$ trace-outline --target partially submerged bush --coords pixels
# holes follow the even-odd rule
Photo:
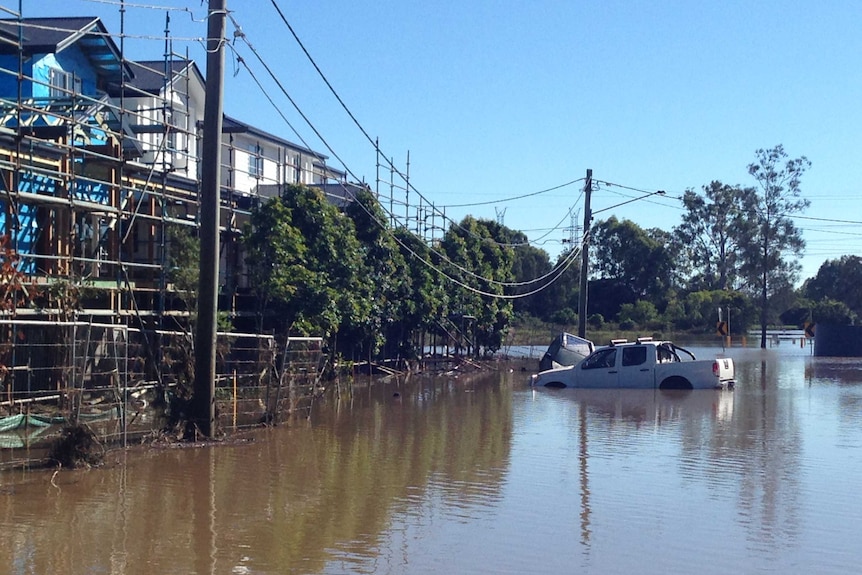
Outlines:
[[[98,441],[94,433],[89,427],[80,424],[65,427],[62,431],[60,437],[53,442],[48,456],[57,466],[69,468],[100,466],[103,462],[105,454],[104,448]]]

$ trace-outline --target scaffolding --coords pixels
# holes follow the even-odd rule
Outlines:
[[[184,238],[196,236],[199,210],[199,151],[201,134],[191,101],[197,73],[193,61],[174,53],[166,23],[164,55],[162,61],[130,62],[119,51],[116,71],[106,79],[94,79],[53,68],[37,69],[25,43],[26,20],[19,13],[0,7],[8,16],[0,30],[0,284],[0,447],[31,447],[31,438],[45,438],[43,422],[109,421],[99,427],[104,439],[126,441],[130,434],[152,433],[158,422],[145,407],[170,407],[171,397],[189,378],[195,287],[178,281],[178,272],[198,265],[183,250]],[[283,402],[279,394],[272,404],[272,389],[281,389],[283,373],[293,364],[269,334],[219,334],[218,400],[226,402],[220,422],[234,428],[270,416]],[[229,187],[221,190],[222,258],[220,309],[226,310],[238,328],[252,333],[255,324],[242,304],[243,286],[239,233],[254,208],[247,195]],[[92,49],[111,53],[109,34],[82,34],[80,40]],[[299,158],[285,158],[284,174],[298,168]],[[18,420],[27,433],[20,437]]]

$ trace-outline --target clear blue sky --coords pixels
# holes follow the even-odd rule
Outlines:
[[[371,0],[296,1],[276,0],[287,20],[356,119],[403,173],[410,152],[410,184],[438,207],[490,202],[481,206],[445,209],[447,216],[502,217],[507,227],[524,230],[555,258],[563,246],[570,207],[582,218],[581,183],[519,200],[504,201],[580,179],[590,167],[596,180],[625,186],[601,186],[592,196],[593,211],[618,204],[647,191],[666,190],[669,196],[633,202],[595,216],[626,218],[645,228],[670,229],[681,221],[681,204],[676,198],[715,179],[731,184],[754,185],[746,169],[756,150],[782,144],[791,157],[806,155],[813,165],[802,180],[802,191],[812,205],[797,222],[807,243],[802,279],[813,276],[823,261],[862,251],[862,2],[855,0],[800,1],[786,0],[700,2],[678,1],[537,0],[530,2],[475,0],[466,2]],[[228,8],[252,45],[280,79],[291,97],[353,174],[376,187],[376,152],[314,70],[269,0],[228,0]],[[205,72],[205,54],[196,39],[206,36],[205,1],[139,0],[126,2],[126,35],[153,37],[127,39],[127,56],[133,59],[159,59],[164,51],[165,10],[141,6],[188,7],[190,12],[170,12],[174,52],[189,53]],[[264,86],[300,136],[278,116],[229,49],[227,53],[224,112],[299,144],[301,139],[339,163],[271,81]],[[24,1],[24,16],[100,15],[111,32],[120,33],[119,0]],[[267,74],[246,45],[236,41],[236,50],[261,80]],[[0,5],[18,7],[15,1],[0,0]]]

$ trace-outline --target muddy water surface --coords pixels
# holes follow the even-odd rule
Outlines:
[[[788,344],[769,350],[733,349],[739,383],[737,390],[678,393],[615,391],[530,390],[521,371],[502,371],[471,378],[415,378],[408,382],[357,386],[352,394],[329,395],[308,418],[250,436],[254,440],[234,446],[113,452],[107,468],[62,473],[8,472],[0,475],[0,574],[307,573],[378,573],[401,574],[466,573],[857,573],[862,562],[859,534],[862,529],[862,360],[816,358]],[[717,350],[697,350],[703,358]]]

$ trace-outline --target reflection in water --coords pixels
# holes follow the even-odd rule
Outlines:
[[[671,426],[680,437],[688,438],[682,446],[695,443],[695,439],[701,436],[704,423],[709,424],[729,422],[733,414],[734,391],[725,390],[713,391],[602,389],[533,390],[534,400],[538,394],[556,402],[571,402],[576,408],[577,425],[573,430],[577,430],[579,477],[580,541],[585,550],[589,552],[591,533],[591,497],[589,464],[591,456],[602,457],[602,448],[607,437],[622,428],[628,428],[634,432]],[[694,459],[683,453],[680,462],[681,466]]]
[[[114,468],[58,474],[52,487],[50,474],[33,474],[0,496],[1,557],[12,557],[16,573],[151,573],[158,572],[219,573],[303,573],[321,571],[334,557],[349,568],[364,569],[373,563],[381,545],[381,535],[394,514],[415,514],[436,499],[446,512],[467,521],[493,505],[504,482],[511,436],[511,385],[498,380],[477,384],[427,379],[402,385],[367,387],[320,404],[311,419],[263,432],[247,444],[210,448],[191,448],[134,453]]]
[[[656,392],[637,390],[529,390],[522,374],[494,373],[474,378],[434,379],[361,386],[328,396],[310,416],[227,446],[112,453],[115,465],[90,471],[0,474],[0,573],[148,573],[599,573],[854,572],[862,557],[855,540],[862,512],[857,483],[862,470],[862,361],[819,358],[789,348],[773,350],[732,349],[739,383],[735,391]]]
[[[804,354],[754,350],[734,350],[739,387],[733,392],[689,392],[666,396],[649,392],[638,394],[613,390],[546,390],[533,396],[539,412],[562,410],[567,414],[549,416],[546,421],[571,421],[566,440],[578,444],[580,528],[584,565],[638,570],[637,551],[653,544],[661,546],[669,571],[687,571],[672,564],[700,545],[706,531],[722,538],[721,549],[747,549],[737,566],[759,561],[765,566],[782,565],[798,573],[800,561],[820,573],[822,566],[799,550],[813,540],[834,552],[852,542],[832,534],[833,526],[813,502],[824,499],[823,480],[831,484],[830,473],[845,476],[848,459],[834,451],[862,438],[862,411],[844,407],[862,404],[857,371],[862,361],[824,365]],[[599,541],[615,549],[630,549],[629,562],[619,557],[610,562]],[[846,517],[845,509],[827,503],[825,516]],[[670,534],[660,527],[669,523],[693,526]],[[541,418],[539,433],[546,438],[555,432]],[[831,494],[841,501],[850,495],[842,484]],[[847,433],[842,420],[850,413],[855,427]],[[836,421],[842,423],[836,435],[823,432]],[[545,488],[554,490],[555,476],[547,476]],[[566,498],[565,490],[555,490],[551,498]],[[659,565],[649,568],[650,573],[663,571]],[[813,387],[819,387],[817,396],[808,392]],[[858,473],[862,464],[857,457],[855,468]]]
[[[581,544],[587,548],[589,545],[591,532],[590,529],[590,501],[588,455],[589,453],[587,440],[588,436],[588,427],[587,422],[586,411],[582,406],[579,410],[579,423],[578,427],[579,435],[579,450],[578,454],[580,486],[581,494],[580,511],[581,527]]]
[[[856,358],[811,357],[806,364],[805,378],[809,385],[858,385],[862,383],[862,359]]]

